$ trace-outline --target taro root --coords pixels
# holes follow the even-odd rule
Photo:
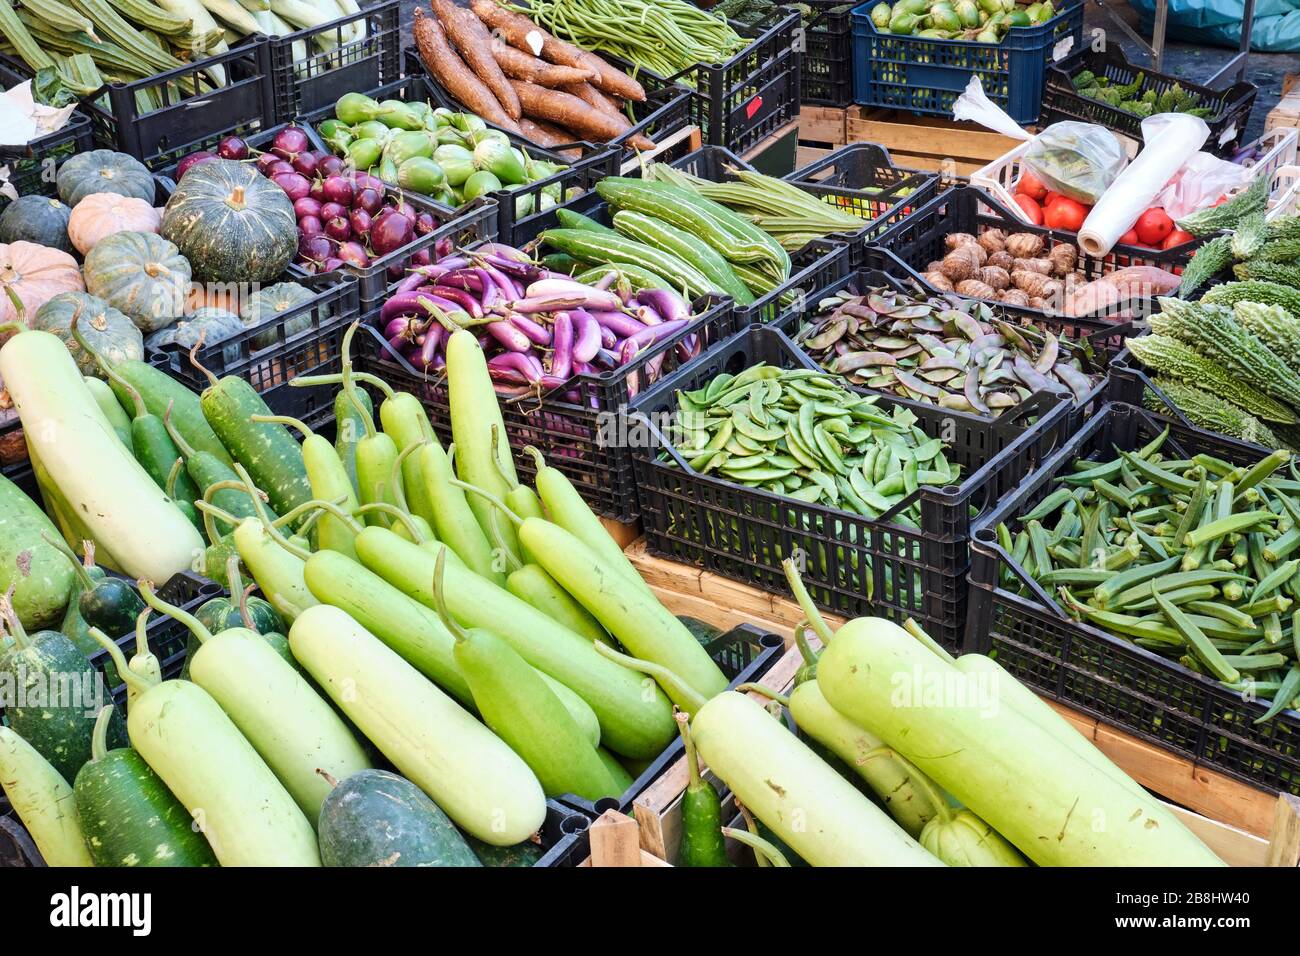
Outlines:
[[[1028,325],[1012,324],[993,304],[957,294],[910,294],[887,289],[872,289],[859,296],[846,291],[821,301],[817,316],[806,321],[796,337],[802,348],[826,370],[843,376],[851,384],[962,411],[996,417],[1041,390],[1068,391],[1080,401],[1101,373],[1086,352],[1070,341]],[[958,282],[958,292],[996,294],[986,283],[969,279]],[[1031,303],[1026,292],[1010,288],[999,293],[1017,306]],[[1055,282],[1035,273],[1027,273],[1038,281]]]
[[[1006,233],[1000,229],[989,229],[979,235],[978,242],[990,255],[997,252],[1005,251]]]
[[[935,289],[941,292],[950,292],[954,291],[954,284],[941,271],[935,270],[925,272],[923,279],[931,286]]]
[[[1011,283],[1009,271],[997,266],[985,265],[979,272],[975,278],[998,291],[1008,288]]]
[[[956,291],[962,295],[977,298],[993,298],[998,291],[992,286],[976,278],[972,278],[959,282],[956,287]]]
[[[1041,254],[1045,245],[1042,237],[1032,233],[1017,233],[1008,237],[1006,241],[1006,251],[1016,258],[1035,258]]]
[[[1052,265],[1052,274],[1062,278],[1074,272],[1078,258],[1078,250],[1072,243],[1062,243],[1055,246],[1048,252],[1047,257]]]
[[[1003,269],[1009,273],[1013,268],[1015,261],[1014,257],[1005,251],[998,251],[990,254],[986,265],[997,267]]]

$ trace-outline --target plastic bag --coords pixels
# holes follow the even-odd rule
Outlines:
[[[1208,207],[1234,190],[1247,184],[1252,177],[1253,170],[1204,152],[1199,152],[1193,155],[1155,198],[1152,205],[1162,207],[1170,217],[1176,220],[1181,219],[1200,209]]]
[[[1112,132],[1098,125],[1070,121],[1052,124],[1042,131],[1030,144],[1021,163],[1051,190],[1085,204],[1095,204],[1128,163],[1127,154],[1122,144]]]
[[[971,121],[1009,137],[1024,140],[1034,139],[1033,134],[1026,131],[1003,110],[989,99],[982,89],[982,83],[978,74],[973,74],[964,92],[958,97],[953,106],[953,119]]]

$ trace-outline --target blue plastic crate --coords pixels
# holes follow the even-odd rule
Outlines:
[[[1082,47],[1083,0],[1074,0],[1047,23],[1038,26],[1012,28],[1000,44],[992,44],[880,33],[869,16],[876,0],[871,0],[852,9],[854,91],[857,104],[894,108],[916,113],[950,115],[953,102],[965,90],[973,73],[979,75],[986,95],[1021,125],[1038,122],[1048,64]]]

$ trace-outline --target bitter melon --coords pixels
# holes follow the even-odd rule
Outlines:
[[[1241,324],[1254,333],[1277,355],[1295,371],[1300,372],[1300,320],[1281,306],[1247,301],[1235,303],[1234,315]]]
[[[1267,425],[1238,407],[1216,396],[1173,379],[1157,379],[1153,382],[1178,408],[1186,418],[1194,424],[1222,434],[1256,443],[1271,449],[1280,447],[1278,438]],[[1143,402],[1148,408],[1158,412],[1166,411],[1165,403],[1147,388],[1144,392]]]
[[[1233,270],[1239,280],[1258,280],[1274,282],[1300,290],[1300,267],[1289,263],[1267,261],[1260,259],[1254,259],[1247,262],[1236,263]]]
[[[1273,282],[1253,280],[1230,282],[1216,286],[1207,291],[1200,301],[1204,303],[1231,306],[1243,301],[1248,301],[1280,306],[1295,316],[1300,317],[1300,290]]]
[[[1244,191],[1221,205],[1199,210],[1177,221],[1178,227],[1198,237],[1206,236],[1222,230],[1232,229],[1246,216],[1265,210],[1268,198],[1269,177],[1259,177]]]
[[[1184,342],[1165,334],[1154,334],[1130,339],[1127,344],[1131,352],[1141,363],[1159,376],[1194,384],[1199,388],[1242,407],[1255,416],[1280,423],[1297,423],[1300,419],[1294,411],[1283,403],[1272,399],[1234,377],[1219,364],[1206,358]]]
[[[1239,260],[1249,260],[1258,255],[1265,244],[1267,236],[1267,226],[1263,212],[1256,212],[1242,218],[1232,236],[1231,248],[1233,256]]]
[[[1218,273],[1233,264],[1232,237],[1228,235],[1221,235],[1208,241],[1199,247],[1184,269],[1178,291],[1179,295],[1185,297],[1189,296]]]
[[[1162,297],[1159,301],[1162,311],[1149,319],[1153,332],[1173,335],[1193,347],[1201,354],[1219,363],[1236,378],[1287,404],[1295,402],[1300,394],[1300,377],[1254,334],[1238,322],[1229,308],[1200,302],[1190,302]]]

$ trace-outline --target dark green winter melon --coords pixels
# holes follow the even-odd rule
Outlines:
[[[55,198],[32,194],[21,197],[11,202],[0,215],[0,243],[11,243],[20,240],[58,249],[71,255],[76,253],[67,233],[71,212],[71,208]]]
[[[386,771],[370,769],[354,774],[337,784],[323,802],[317,826],[322,862],[330,867],[472,867],[481,865],[458,830],[432,800],[410,781]]]

